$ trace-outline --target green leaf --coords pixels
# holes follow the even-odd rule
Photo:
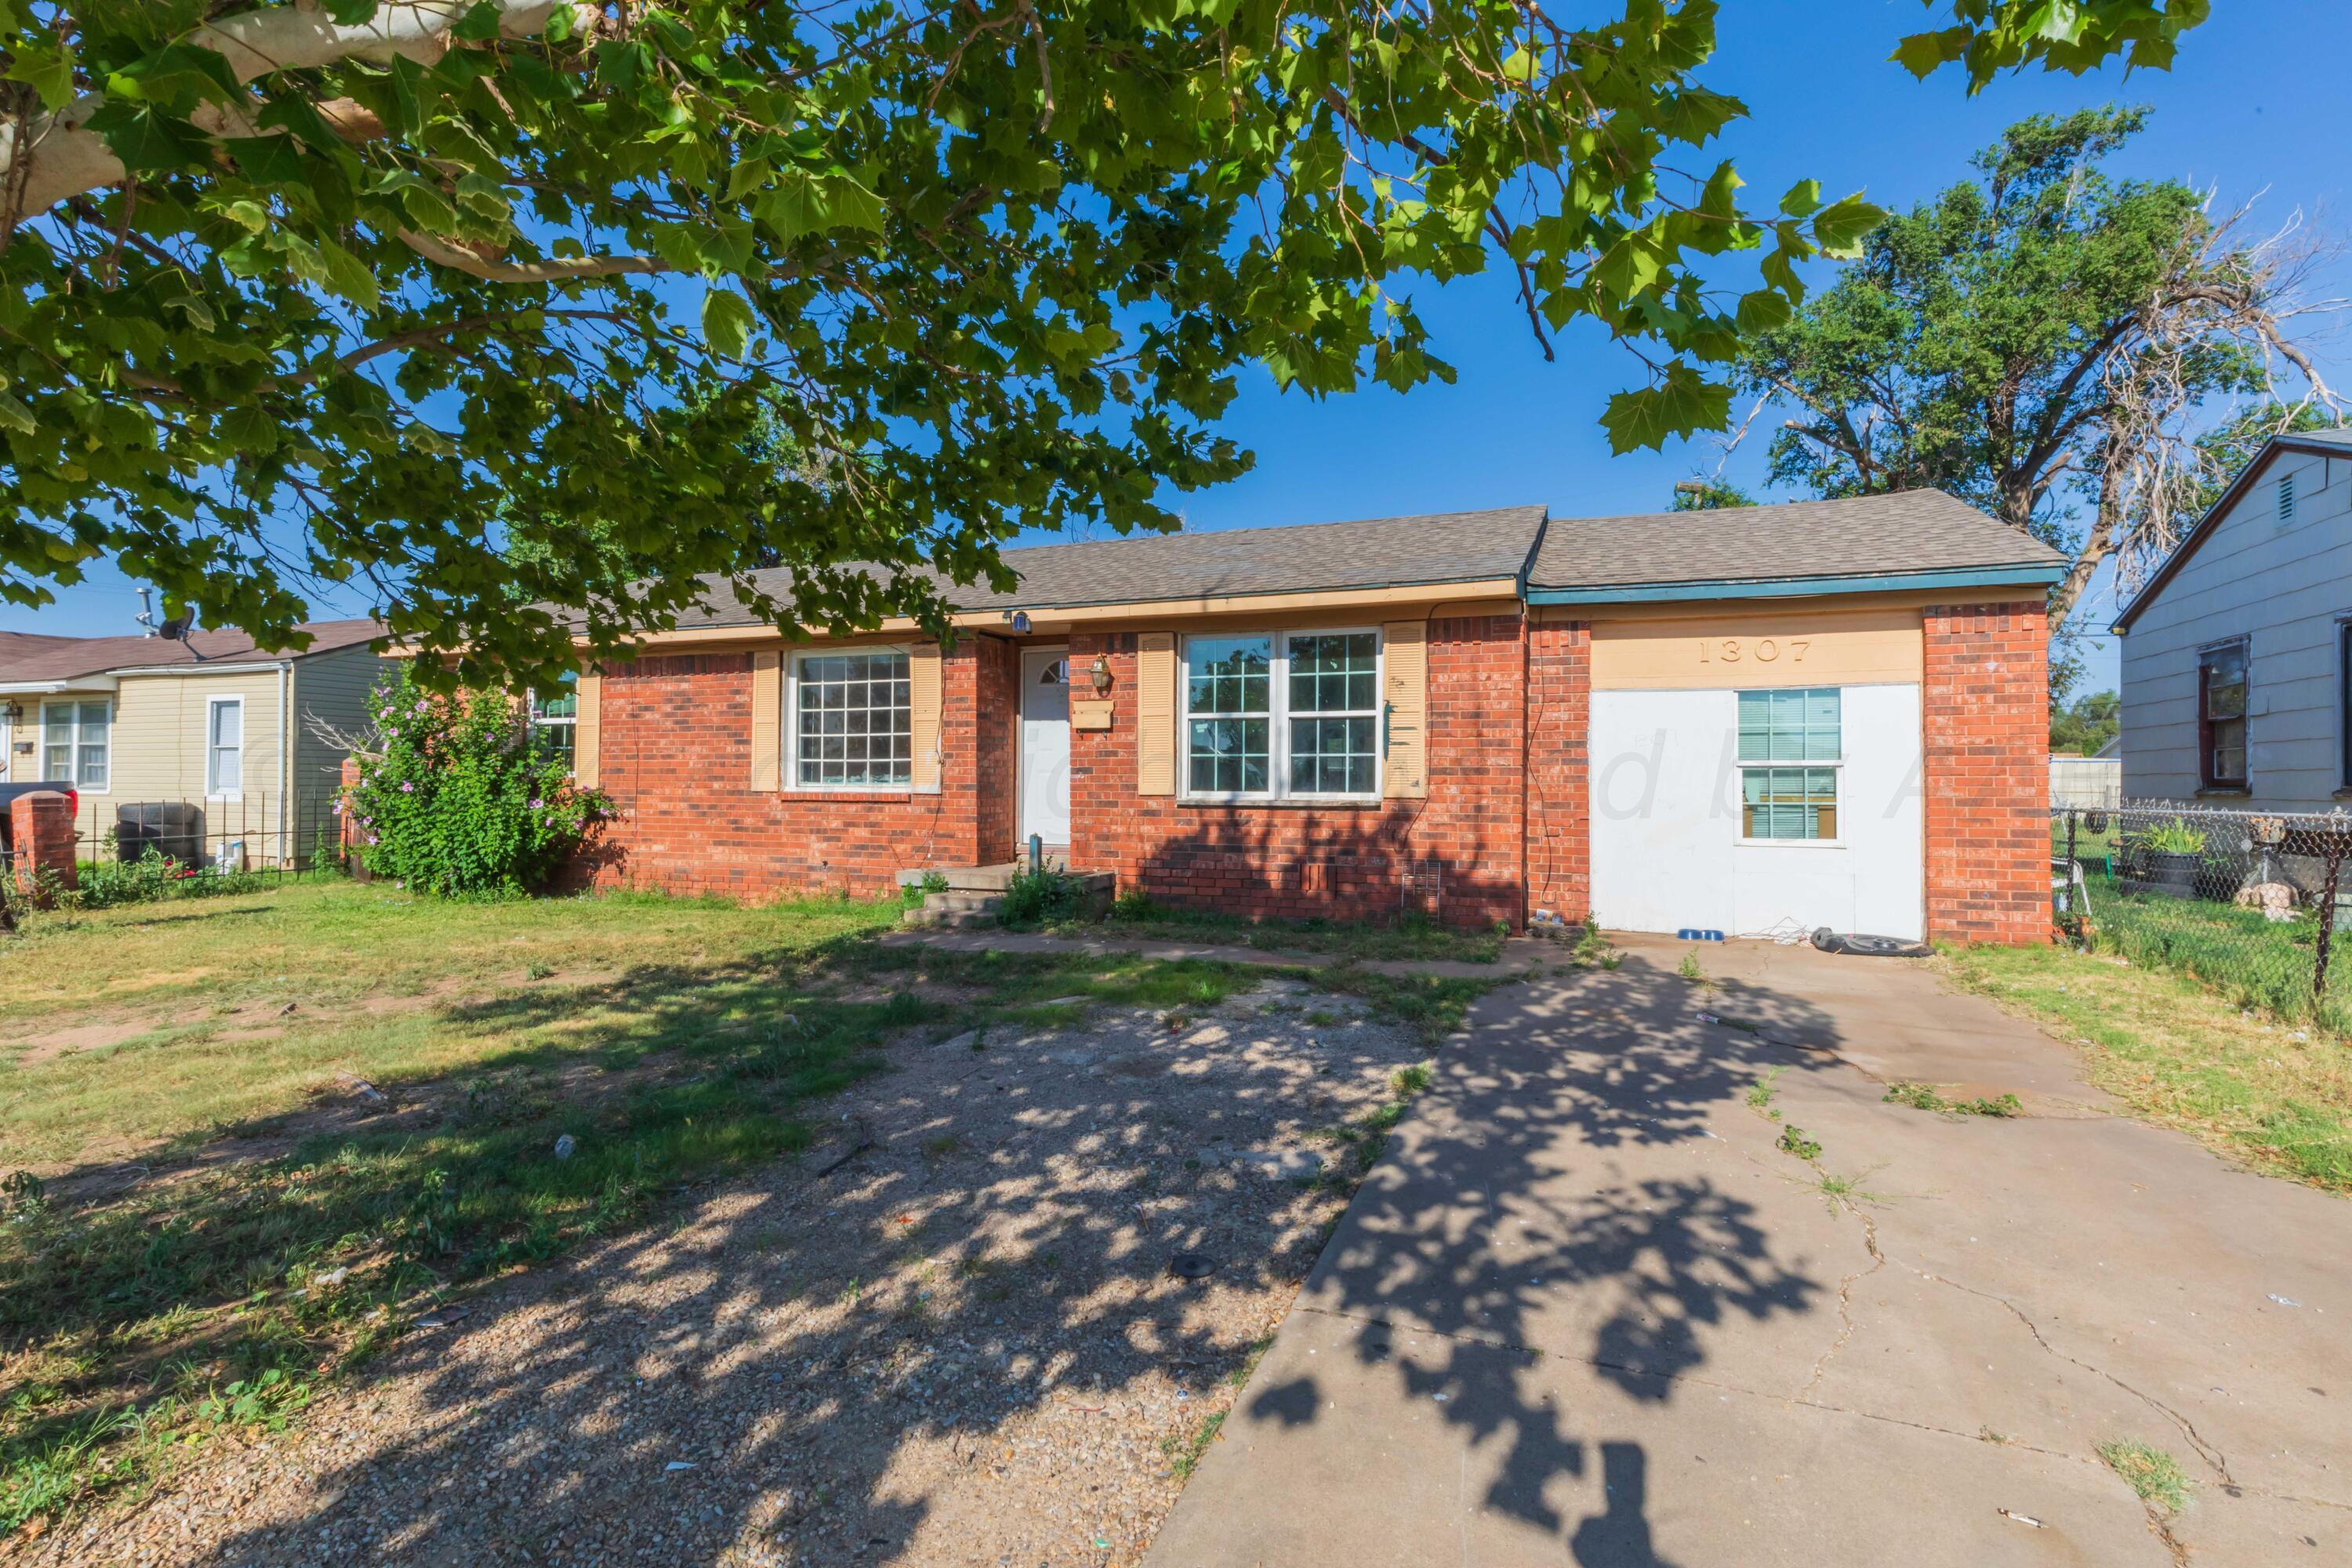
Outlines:
[[[288,134],[224,140],[223,144],[247,178],[262,185],[300,185],[308,183],[308,175],[297,141]]]
[[[730,359],[740,358],[755,319],[751,305],[741,295],[725,288],[712,287],[706,290],[701,311],[701,322],[704,339],[714,353]]]
[[[373,310],[380,302],[380,289],[373,272],[364,262],[337,243],[322,238],[318,244],[318,254],[323,266],[327,286],[340,295],[364,309]]]
[[[1910,35],[1901,39],[1890,58],[1922,81],[1942,66],[1965,57],[1970,36],[1967,27],[1956,27],[1939,31]]]
[[[70,103],[76,95],[73,81],[75,52],[59,39],[44,44],[17,43],[14,60],[5,73],[5,78],[33,87],[46,110],[54,111]]]
[[[488,0],[478,0],[452,30],[452,36],[458,40],[474,43],[488,42],[497,38],[499,31],[500,10]]]
[[[1745,293],[1740,299],[1737,311],[1737,328],[1741,334],[1752,336],[1770,331],[1786,325],[1793,317],[1793,308],[1786,295],[1775,289],[1766,289]]]
[[[1610,435],[1612,454],[1621,455],[1642,447],[1659,448],[1669,439],[1687,436],[1702,429],[1722,429],[1728,424],[1730,388],[1726,384],[1706,381],[1686,363],[1671,363],[1660,385],[1616,394],[1610,398],[1601,423]]]
[[[1788,216],[1802,218],[1818,210],[1822,205],[1822,185],[1818,179],[1807,178],[1791,186],[1780,201],[1780,211]]]
[[[1843,199],[1815,215],[1812,219],[1812,240],[1823,254],[1846,260],[1861,256],[1863,240],[1887,216],[1885,211],[1867,202],[1858,193]]]
[[[147,104],[110,101],[100,108],[87,122],[87,128],[100,134],[126,169],[133,173],[173,171],[205,164],[210,161],[211,142],[184,120]]]
[[[31,409],[13,394],[0,391],[0,424],[28,436],[37,433],[37,423]]]

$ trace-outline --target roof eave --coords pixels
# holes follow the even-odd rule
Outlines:
[[[2332,458],[2352,458],[2352,448],[2335,443],[2315,441],[2291,434],[2272,437],[2124,606],[2107,628],[2112,635],[2125,635],[2144,608],[2151,603],[2218,525],[2221,519],[2236,505],[2262,470],[2280,450],[2291,449]]]
[[[1526,602],[1538,605],[1819,596],[1834,594],[2000,586],[2050,588],[2063,577],[2066,568],[2061,562],[1915,572],[1774,578],[1714,579],[1568,587],[1528,586]]]
[[[114,690],[116,683],[112,674],[90,674],[79,676],[35,680],[0,681],[0,696],[48,695],[89,691],[101,692]]]

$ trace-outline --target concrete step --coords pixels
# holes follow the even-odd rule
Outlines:
[[[1002,893],[951,889],[948,891],[929,893],[924,900],[924,907],[939,913],[994,913],[1002,910],[1005,900]]]
[[[1000,891],[1025,868],[1025,859],[973,867],[940,867],[908,868],[898,873],[897,880],[900,887],[919,886],[928,876],[943,876],[950,891]],[[1047,853],[1044,862],[1049,868],[1067,871],[1066,858],[1058,853]]]

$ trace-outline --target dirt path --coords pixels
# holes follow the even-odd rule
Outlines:
[[[144,1502],[101,1512],[0,1555],[37,1563],[588,1563],[1117,1564],[1139,1561],[1252,1354],[1283,1316],[1344,1203],[1345,1185],[1300,1180],[1340,1150],[1310,1135],[1383,1104],[1392,1071],[1424,1054],[1407,1034],[1365,1019],[1358,1004],[1272,977],[1196,1018],[1106,1011],[1077,1029],[905,1047],[888,1074],[826,1102],[839,1133],[803,1158],[690,1200],[668,1227],[640,1233],[476,1297],[324,1398],[290,1434],[223,1443]],[[1197,1257],[1206,1278],[1177,1277]]]

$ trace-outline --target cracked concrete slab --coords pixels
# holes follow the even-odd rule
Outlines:
[[[2109,1114],[2063,1047],[1973,998],[1945,995],[1924,966],[1742,943],[1701,949],[1711,988],[1675,976],[1681,945],[1632,939],[1621,971],[1538,980],[1490,994],[1440,1059],[1440,1082],[1359,1194],[1293,1312],[1152,1550],[1152,1564],[1472,1563],[2295,1563],[2352,1561],[2352,1354],[2339,1331],[2352,1310],[2352,1205],[2231,1168],[2187,1139]],[[2179,1516],[2154,1519],[2096,1457],[2101,1443],[2151,1443],[2179,1459],[2194,1489]],[[1898,1079],[1980,1084],[2059,1112],[2007,1121],[1929,1116],[1881,1100]],[[1811,1163],[1777,1146],[1792,1125],[1823,1146]]]

